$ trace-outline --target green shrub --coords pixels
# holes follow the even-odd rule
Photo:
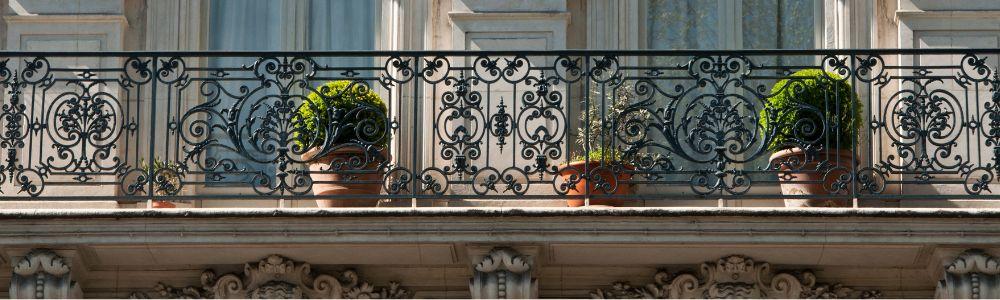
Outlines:
[[[369,88],[361,84],[346,80],[337,80],[328,82],[316,88],[298,108],[298,115],[293,119],[296,127],[296,142],[305,149],[322,146],[324,142],[333,144],[374,142],[376,146],[383,147],[387,144],[389,139],[386,119],[387,107],[379,95]],[[328,127],[332,130],[340,129],[342,131],[335,141],[326,141],[327,128],[333,121],[341,124],[336,127]],[[358,126],[362,127],[359,131]]]
[[[581,153],[572,156],[571,161],[583,161],[588,160],[591,162],[598,162],[606,160],[614,162],[620,162],[624,161],[624,153],[621,151],[613,149],[597,148],[593,148],[586,156]]]
[[[797,72],[775,84],[771,91],[772,97],[768,98],[764,108],[760,113],[759,125],[765,136],[771,132],[771,125],[776,127],[773,138],[768,145],[768,150],[775,151],[810,145],[823,146],[827,149],[853,149],[862,124],[862,103],[849,83],[836,74],[817,69],[806,69]],[[809,132],[807,126],[818,126]],[[838,123],[840,128],[831,128]],[[826,120],[821,119],[821,113]],[[837,134],[828,136],[824,134]]]

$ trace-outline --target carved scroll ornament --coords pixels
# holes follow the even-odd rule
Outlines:
[[[201,277],[202,285],[177,288],[160,283],[153,289],[152,293],[133,293],[132,298],[170,298],[174,299],[189,298],[213,298],[217,299],[238,298],[263,299],[297,299],[301,298],[318,299],[393,299],[410,298],[410,293],[395,282],[390,282],[388,286],[380,289],[366,282],[360,280],[358,274],[352,270],[345,270],[336,275],[322,274],[315,274],[308,263],[295,262],[279,255],[271,255],[255,264],[246,264],[242,275],[232,273],[218,276],[211,270],[204,271]]]
[[[806,270],[774,273],[768,263],[764,262],[759,263],[746,256],[731,255],[712,262],[703,263],[698,274],[658,272],[654,277],[654,282],[641,287],[634,287],[626,282],[616,282],[608,289],[598,289],[590,293],[592,298],[603,299],[660,299],[705,298],[711,299],[728,298],[764,298],[777,299],[800,298],[876,298],[882,295],[876,291],[860,291],[837,284],[828,284],[818,283],[814,274]]]

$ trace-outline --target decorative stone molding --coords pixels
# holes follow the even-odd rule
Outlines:
[[[515,299],[538,298],[537,280],[532,277],[532,266],[534,262],[532,256],[522,255],[511,248],[494,248],[474,266],[473,277],[470,281],[470,291],[473,299]]]
[[[171,299],[190,298],[206,299],[211,298],[219,299],[232,298],[273,299],[305,298],[314,299],[402,299],[410,297],[410,293],[395,282],[390,282],[389,286],[376,291],[375,286],[360,280],[358,274],[352,270],[345,270],[337,276],[313,273],[308,263],[295,262],[279,255],[270,255],[254,265],[246,264],[242,276],[232,273],[218,276],[211,270],[204,271],[201,277],[201,287],[192,286],[176,288],[160,283],[154,287],[152,293],[132,293],[131,298],[167,298]]]
[[[62,257],[47,249],[34,249],[23,257],[15,261],[9,291],[10,299],[52,299],[83,298],[81,287],[71,278],[71,270],[70,265],[66,263]]]
[[[689,298],[859,298],[876,298],[882,295],[877,291],[859,291],[837,284],[817,284],[815,275],[809,271],[798,271],[774,273],[767,262],[756,263],[749,257],[735,255],[724,257],[713,263],[709,262],[701,265],[699,276],[688,273],[678,273],[672,274],[665,271],[658,272],[654,277],[654,282],[643,287],[632,287],[628,282],[614,282],[610,289],[598,289],[590,293],[591,297],[597,299],[641,299],[664,298],[670,299]]]
[[[944,272],[943,279],[938,282],[935,294],[935,298],[954,299],[991,299],[1000,298],[1000,260],[978,249],[972,249],[964,252],[944,266]]]

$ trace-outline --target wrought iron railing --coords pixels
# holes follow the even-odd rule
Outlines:
[[[1000,192],[995,186],[1000,167],[1000,95],[996,64],[1000,49],[911,50],[609,51],[379,52],[124,52],[118,53],[2,52],[0,86],[4,91],[0,116],[0,196],[4,199],[112,199],[119,200],[231,198],[308,199],[648,199],[994,199]],[[319,107],[308,99],[311,93],[328,95],[313,100],[340,101],[350,93],[376,93],[388,109],[372,105]],[[781,181],[801,177],[823,187],[821,191],[801,192],[779,188]],[[770,160],[775,148],[802,147],[806,155]],[[828,71],[820,79],[794,76],[794,72],[809,69]],[[792,90],[790,105],[772,107],[776,95]],[[798,93],[809,79],[822,88],[820,94]],[[858,109],[856,130],[842,115]],[[343,79],[345,91],[320,86]],[[322,196],[313,195],[320,187],[338,191]],[[312,112],[304,116],[302,106],[307,102]],[[784,89],[774,87],[782,79],[788,79]],[[832,92],[845,88],[855,95]],[[822,100],[818,106],[803,97]],[[323,162],[309,169],[308,162]]]

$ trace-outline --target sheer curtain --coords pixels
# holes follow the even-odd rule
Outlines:
[[[816,34],[815,29],[815,5],[822,4],[815,1],[779,0],[742,0],[742,26],[744,30],[742,36],[742,48],[747,49],[811,49],[815,47]],[[813,63],[813,58],[800,56],[772,57],[768,62],[780,65],[796,65]]]
[[[211,50],[282,50],[281,43],[285,20],[282,15],[282,7],[283,1],[263,0],[212,0],[210,7],[210,21],[209,46]]]
[[[209,50],[244,50],[255,51],[304,50],[373,50],[375,42],[375,11],[379,1],[274,0],[211,0],[210,11]],[[266,160],[274,155],[257,153],[252,149],[231,150],[224,147],[213,147],[208,149],[209,156],[215,160],[230,160],[247,173],[239,175],[219,169],[215,170],[223,177],[209,183],[249,183],[257,172],[272,177],[275,171],[273,163],[255,163],[244,154]],[[332,67],[359,66],[372,66],[372,58],[354,57],[350,58],[316,58],[318,64]],[[212,58],[208,63],[211,68],[250,66],[256,58],[251,57],[239,58]],[[306,33],[305,49],[297,48],[294,43],[286,44],[296,31],[294,16],[306,16]],[[254,80],[220,81],[225,89],[236,94],[242,84],[252,89],[260,87],[260,83]],[[235,146],[221,129],[211,132],[213,138],[230,147]],[[238,100],[223,95],[220,103],[214,108],[218,111],[228,108]],[[255,93],[248,99],[251,103],[260,100],[263,96],[277,93],[277,90],[263,90]],[[247,72],[231,72],[230,77],[249,77]],[[253,116],[247,114],[239,116],[240,120],[246,120]],[[212,120],[218,125],[223,125],[224,120]],[[309,11],[293,11],[306,6]],[[360,72],[363,77],[372,72]],[[306,1],[308,5],[297,5]],[[339,76],[340,72],[330,73]]]
[[[721,37],[721,20],[723,8],[718,1],[688,0],[652,0],[648,1],[647,38],[649,48],[656,49],[720,49],[725,47]],[[682,170],[700,169],[705,166],[688,161],[671,151],[681,151],[692,155],[699,159],[705,159],[704,155],[699,155],[686,144],[681,143],[681,149],[673,149],[669,151],[652,146],[648,151],[660,154],[670,161],[674,168]],[[655,66],[668,67],[680,66],[687,63],[692,57],[680,56],[658,56],[651,59],[650,63]],[[707,89],[698,89],[692,80],[657,80],[655,83],[666,90],[673,91],[673,86],[682,85],[686,88],[696,87],[695,94],[715,92]],[[687,77],[687,70],[664,70],[666,76],[675,76],[682,79]],[[691,174],[666,174],[664,180],[688,180]],[[666,107],[671,101],[662,97],[657,97],[657,102],[648,109],[654,110],[659,107]],[[651,138],[664,145],[669,144],[659,135],[650,135]]]
[[[648,40],[649,49],[716,49],[720,48],[719,24],[720,8],[717,1],[691,0],[649,0],[647,26],[649,35]]]
[[[815,8],[821,2],[802,0],[741,0],[737,2],[693,0],[649,0],[648,5],[648,48],[655,49],[720,49],[732,45],[745,49],[812,49],[815,44]],[[735,23],[725,22],[723,11],[729,9],[735,10],[738,2],[740,19],[734,22],[741,22],[742,32],[735,33],[743,38],[741,44],[721,40],[721,32],[725,31],[736,30]]]
[[[341,1],[309,0],[309,30],[307,48],[311,50],[373,50],[375,43],[375,5],[379,5],[379,1]],[[325,57],[316,59],[318,64],[336,67],[372,66],[373,58],[359,57],[347,57],[335,58]],[[370,76],[371,72],[365,71],[359,76]]]
[[[282,14],[282,1],[260,0],[212,0],[210,6],[209,49],[222,51],[245,50],[263,51],[284,50],[281,42],[284,27],[280,25],[286,23]],[[212,137],[226,147],[211,147],[207,149],[210,158],[220,162],[231,161],[237,169],[248,173],[238,174],[225,170],[220,166],[208,166],[217,176],[207,176],[209,183],[245,183],[253,180],[255,171],[264,176],[272,176],[275,168],[270,164],[256,163],[243,155],[255,155],[262,158],[261,153],[255,153],[247,147],[242,150],[234,150],[225,148],[236,146],[222,130],[212,130]],[[229,68],[252,64],[255,58],[251,57],[220,57],[209,59],[209,66],[213,68]],[[249,79],[239,81],[219,81],[222,87],[234,94],[239,94],[240,86],[245,85],[252,89],[261,85]],[[223,94],[220,98],[220,102],[214,107],[217,112],[227,109],[238,100]],[[269,91],[260,91],[251,95],[250,101],[256,101]],[[247,77],[245,72],[236,71],[229,77]],[[224,126],[224,120],[214,120],[217,125]],[[240,115],[239,119],[244,120],[250,115]]]
[[[375,34],[375,5],[379,4],[379,1],[344,1],[310,0],[309,5],[309,40],[308,47],[312,50],[370,50],[374,48]]]
[[[822,5],[820,1],[777,0],[742,0],[742,48],[747,49],[810,49],[815,48],[816,35],[815,26],[815,5]],[[760,64],[782,66],[814,66],[819,60],[813,56],[760,56],[754,57],[754,62]],[[769,156],[762,155],[749,164],[753,166],[765,168],[769,165]],[[772,87],[776,80],[755,80],[749,84]],[[772,74],[768,74],[763,70],[759,70],[758,75],[767,75],[784,76],[785,70],[774,70]],[[776,175],[762,176],[768,179],[775,179]],[[798,69],[789,69],[788,72],[793,72]]]

